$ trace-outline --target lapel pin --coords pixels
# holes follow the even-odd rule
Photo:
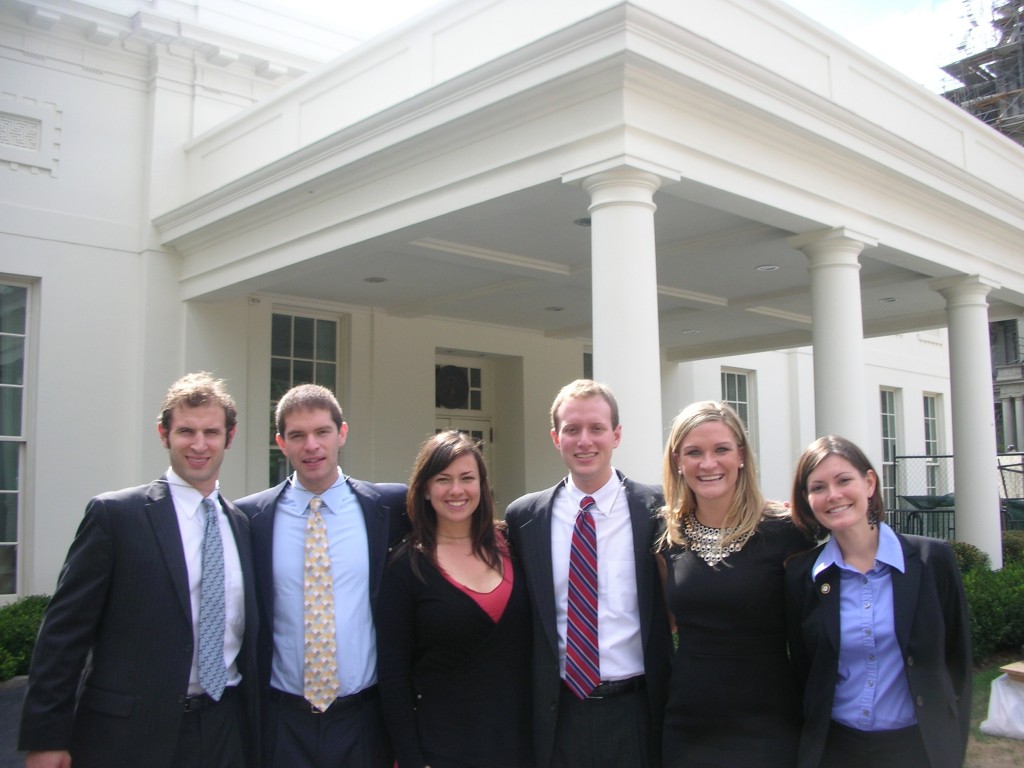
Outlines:
[[[822,595],[828,595],[831,590],[831,585],[827,582],[820,585],[820,591]]]

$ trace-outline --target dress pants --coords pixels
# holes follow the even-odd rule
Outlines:
[[[221,700],[194,711],[186,711],[183,717],[175,755],[171,765],[175,768],[246,768],[244,736],[248,732],[242,699],[232,687],[225,689]]]
[[[609,697],[580,699],[563,683],[559,701],[553,758],[550,768],[649,768],[654,764],[650,751],[650,731],[652,727],[647,692],[642,687]]]
[[[313,712],[302,697],[270,690],[266,707],[264,768],[392,768],[393,762],[377,688],[373,687],[357,694],[337,699],[325,712]]]
[[[930,763],[918,726],[888,731],[859,731],[833,721],[830,726],[823,756],[820,764],[822,768],[930,768]]]

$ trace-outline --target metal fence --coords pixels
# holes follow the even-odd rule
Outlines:
[[[955,520],[956,504],[952,455],[933,456],[895,456],[892,473],[893,486],[886,495],[887,521],[896,531],[951,540],[955,539]],[[1024,453],[999,454],[998,463],[993,480],[998,483],[1002,526],[1006,530],[1024,530]]]

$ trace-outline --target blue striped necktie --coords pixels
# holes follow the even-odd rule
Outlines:
[[[202,504],[206,516],[202,555],[201,590],[199,617],[198,671],[200,684],[210,697],[219,701],[226,686],[227,677],[224,659],[225,624],[225,583],[223,547],[218,523],[216,505],[208,498],[204,498]]]

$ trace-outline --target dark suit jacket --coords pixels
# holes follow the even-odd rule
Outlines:
[[[970,721],[972,664],[969,621],[965,595],[954,554],[946,542],[923,537],[898,535],[905,559],[906,573],[892,569],[895,626],[904,666],[921,733],[933,768],[959,768],[963,764]],[[809,573],[822,547],[795,556],[787,563],[786,582],[790,653],[804,692],[804,728],[801,736],[799,768],[817,767],[823,751],[830,722],[838,668],[840,624],[839,607],[840,576],[837,566],[828,567],[812,582]]]
[[[145,765],[152,768],[170,765],[177,744],[193,656],[192,620],[186,563],[174,504],[164,478],[147,485],[105,494],[91,500],[72,544],[41,627],[33,655],[20,730],[19,750],[70,750],[75,768]],[[244,740],[252,751],[250,764],[255,766],[254,733],[256,729],[255,646],[257,616],[248,521],[233,505],[220,499],[235,536],[243,574],[245,594],[245,637],[238,661],[251,731]]]
[[[287,485],[286,481],[272,488],[236,501],[237,507],[245,513],[251,524],[260,620],[260,631],[257,646],[258,677],[261,689],[269,688],[273,655],[274,582],[273,571],[273,538],[274,518],[277,502]],[[393,483],[373,484],[349,478],[347,482],[358,500],[364,515],[369,549],[371,606],[375,614],[383,569],[390,551],[402,538],[408,530],[408,521],[405,515],[406,485]]]
[[[561,684],[551,550],[551,523],[552,507],[556,494],[566,485],[564,481],[547,490],[523,496],[509,506],[506,515],[512,547],[520,554],[534,611],[533,644],[533,702],[534,738],[538,767],[545,768],[550,764],[554,747]],[[660,488],[623,480],[632,521],[639,609],[648,699],[654,726],[651,736],[651,755],[658,756],[661,751],[661,726],[668,685],[671,640],[661,583],[653,553],[658,523],[657,511],[664,504]]]

